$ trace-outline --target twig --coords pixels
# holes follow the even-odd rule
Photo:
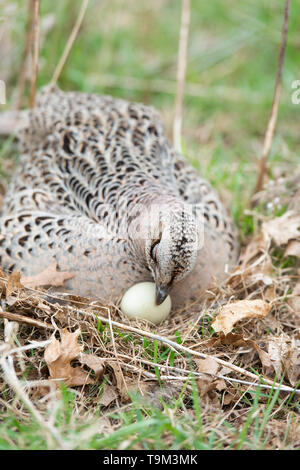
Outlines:
[[[30,48],[32,42],[32,38],[34,19],[34,0],[28,0],[28,21],[26,34],[25,45],[23,51],[18,82],[17,89],[17,97],[12,109],[18,110],[22,105],[22,101],[25,89],[27,71],[28,59]]]
[[[259,171],[257,180],[253,195],[260,191],[262,187],[264,178],[266,171],[267,167],[266,166],[271,147],[276,124],[277,120],[278,110],[280,95],[281,83],[282,71],[285,53],[287,36],[290,4],[290,0],[286,0],[285,4],[284,17],[282,32],[282,37],[279,56],[277,74],[272,106],[267,128],[265,136],[262,155],[259,161]]]
[[[51,81],[51,85],[55,85],[67,59],[73,44],[75,40],[81,25],[88,5],[89,0],[83,0],[82,3],[81,8],[79,12],[77,20],[70,35],[62,55],[58,64],[55,70]]]
[[[40,328],[49,329],[53,330],[54,328],[51,324],[47,323],[28,317],[19,314],[2,311],[0,311],[0,317],[10,320],[22,323],[26,323]]]
[[[31,413],[34,417],[38,423],[48,436],[51,439],[52,443],[57,443],[61,449],[71,449],[61,438],[56,428],[49,423],[45,421],[40,413],[31,401],[17,377],[13,365],[13,361],[12,357],[3,357],[0,361],[1,366],[3,371],[3,375],[5,380],[8,384],[14,391]]]
[[[113,348],[117,364],[118,369],[120,374],[122,378],[123,383],[126,391],[128,394],[128,389],[123,373],[122,369],[120,365],[120,364],[116,347],[114,337],[112,326],[112,322],[111,317],[110,310],[108,310],[108,319],[111,336],[113,345]]]
[[[39,46],[40,22],[40,0],[34,0],[34,23],[33,21],[34,26],[32,39],[33,41],[33,48],[32,53],[33,57],[32,64],[32,73],[30,89],[29,106],[32,110],[35,104],[35,98],[38,70]]]
[[[215,362],[230,369],[234,372],[244,375],[256,381],[256,383],[251,382],[246,382],[241,380],[215,374],[213,375],[216,377],[235,382],[243,383],[247,385],[251,385],[256,387],[260,386],[263,388],[278,389],[282,391],[296,393],[300,393],[300,391],[288,386],[280,384],[268,378],[262,378],[264,383],[257,383],[260,378],[259,376],[233,364],[211,355],[199,352],[184,346],[164,337],[112,320],[110,316],[106,318],[94,313],[91,313],[78,308],[68,307],[73,311],[78,313],[82,316],[89,316],[97,320],[109,324],[111,335],[112,333],[112,326],[115,326],[124,330],[135,333],[141,336],[145,336],[161,342],[161,343],[169,345],[174,351],[178,350],[196,357],[204,359],[209,358],[215,360]],[[37,346],[33,342],[32,344],[11,350],[9,352],[5,351],[4,354],[11,354],[36,347],[41,347],[49,344],[52,340],[48,340],[43,342],[37,343]],[[114,353],[117,360],[116,350],[114,348]],[[109,307],[104,307],[109,312]],[[33,288],[29,290],[35,291]],[[160,366],[157,363],[156,366]],[[38,293],[43,295],[41,292]]]
[[[182,0],[182,4],[181,25],[180,33],[178,57],[177,80],[177,85],[175,105],[173,128],[173,143],[177,151],[181,152],[181,140],[182,118],[182,112],[185,82],[187,58],[188,40],[189,33],[190,15],[190,0]]]
[[[137,359],[143,363],[149,365],[153,367],[157,367],[160,369],[167,369],[168,372],[172,371],[175,373],[184,374],[187,376],[176,376],[174,377],[178,380],[182,379],[183,381],[188,379],[187,375],[192,376],[190,375],[200,378],[206,377],[211,374],[207,373],[202,373],[173,366],[156,363],[146,360],[142,358]],[[220,374],[214,374],[213,377],[227,381],[231,382],[238,383],[252,387],[259,387],[263,389],[268,389],[275,390],[279,388],[272,385],[270,385],[254,382],[245,381],[243,380],[225,376]],[[280,391],[291,392],[291,387],[283,385],[279,387]],[[123,354],[119,354],[119,357],[122,357],[128,360],[132,360],[131,357]],[[131,367],[131,365],[126,362],[122,362],[124,367]],[[300,394],[300,390],[296,389],[293,389],[293,392]],[[161,378],[164,377],[173,377],[175,376],[160,376]],[[152,373],[153,378],[156,378],[156,375]]]
[[[51,339],[49,340],[41,341],[37,341],[31,342],[31,343],[24,346],[19,347],[7,350],[6,348],[2,353],[5,356],[7,356],[15,354],[19,354],[22,352],[29,350],[46,347],[47,346],[51,343],[52,340]]]
[[[210,358],[215,360],[219,364],[230,369],[235,372],[246,376],[256,381],[259,379],[259,376],[240,367],[211,355],[199,352],[184,346],[162,336],[121,323],[104,317],[97,314],[88,312],[78,308],[68,307],[73,311],[78,313],[82,316],[89,316],[108,324],[109,324],[110,330],[113,325],[126,331],[130,331],[139,335],[148,337],[152,339],[168,345],[174,350],[178,350],[196,357],[204,359]],[[283,386],[273,380],[266,378],[261,379],[273,388],[276,387],[281,389],[285,388],[285,391],[296,392],[293,388],[285,385]],[[109,313],[109,307],[101,307],[106,309]],[[33,291],[35,289],[29,289]]]
[[[184,346],[166,338],[150,332],[126,325],[122,323],[110,320],[97,314],[86,312],[80,309],[73,309],[82,315],[92,316],[92,317],[105,323],[110,323],[115,326],[124,330],[133,332],[139,335],[148,337],[152,339],[168,345],[175,350],[178,350],[191,355],[192,356],[199,357],[203,359],[208,359],[206,358],[214,359],[217,363],[221,365],[229,368],[233,371],[246,376],[256,381],[260,378],[255,374],[250,372],[227,361],[225,361],[214,356],[196,351],[190,348]],[[267,378],[263,378],[263,381],[273,387],[281,388],[281,384],[277,383],[272,380]],[[284,386],[286,391],[294,392],[295,391],[292,387]]]

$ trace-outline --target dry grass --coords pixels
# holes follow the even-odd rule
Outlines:
[[[3,424],[7,421],[0,447],[27,448],[31,445],[46,448],[72,449],[77,448],[167,448],[300,449],[299,393],[300,367],[299,361],[300,337],[300,273],[299,256],[285,256],[286,246],[279,246],[272,242],[264,245],[261,233],[262,224],[287,209],[299,210],[299,175],[290,176],[294,169],[280,173],[276,180],[255,196],[257,210],[248,214],[253,220],[255,235],[244,240],[239,267],[224,285],[212,286],[199,300],[182,311],[173,312],[167,321],[156,327],[146,322],[129,322],[115,305],[100,305],[75,296],[59,295],[49,291],[28,289],[13,284],[12,277],[1,273],[0,282],[1,299],[0,362],[3,380],[0,384],[0,411]],[[51,378],[45,359],[45,349],[64,329],[81,332],[80,340],[84,353],[102,359],[105,367],[104,374],[97,376],[92,369],[73,360],[72,365],[87,370],[95,384],[57,388],[58,381]],[[102,80],[106,88],[140,91],[148,99],[149,89],[156,93],[177,94],[177,120],[181,134],[182,105],[188,41],[181,40],[182,51],[177,85],[168,71],[176,67],[175,47],[166,66],[166,51],[163,66],[167,73],[156,73],[154,60],[153,77],[113,73],[105,68],[94,78],[92,67],[83,86],[92,86]],[[248,104],[259,99],[251,88],[245,91],[229,84],[211,83],[210,75],[225,76],[239,69],[242,54],[234,55],[224,63],[218,53],[227,54],[220,44],[204,66],[199,85],[191,80],[185,85],[185,95],[191,97],[217,97],[228,103]],[[221,306],[240,299],[261,299],[271,303],[272,311],[265,319],[253,319],[241,322],[226,336],[214,332],[211,325]],[[212,122],[222,132],[228,130],[228,119],[235,132],[237,122],[225,111],[200,128],[198,107],[195,137],[205,157],[205,145],[213,147]],[[53,80],[58,80],[84,16],[88,0],[83,0],[77,21],[70,31],[62,57],[54,73]],[[121,22],[132,21],[133,15],[122,11],[118,1],[115,15],[103,15],[102,31],[125,27]],[[42,438],[37,444],[31,444],[30,431],[25,427],[33,421],[38,426],[32,430]],[[102,48],[99,63],[110,62],[108,48]],[[22,96],[25,83],[25,65],[20,87]],[[33,67],[37,67],[37,36]],[[233,38],[230,50],[235,50],[237,40]],[[224,139],[224,149],[233,143]],[[72,406],[65,404],[72,395]],[[210,65],[215,62],[216,66],[211,73]],[[268,140],[268,154],[273,138]],[[160,7],[161,2],[156,2],[155,11]],[[187,26],[182,28],[187,39]],[[212,147],[207,152],[211,158]]]
[[[286,47],[288,27],[289,12],[290,6],[290,0],[286,0],[285,4],[283,25],[281,45],[280,50],[278,64],[277,74],[275,86],[272,106],[268,124],[265,136],[262,154],[261,158],[259,162],[259,168],[257,180],[256,185],[254,190],[254,194],[262,189],[264,179],[266,171],[266,167],[267,161],[272,145],[275,128],[277,120],[279,102],[282,76],[282,71]]]
[[[267,250],[262,251],[256,234],[243,248],[239,267],[224,285],[212,287],[200,300],[183,311],[174,312],[167,321],[156,327],[147,322],[130,321],[113,305],[103,306],[75,296],[54,294],[46,291],[14,287],[7,276],[1,276],[2,317],[10,320],[3,329],[1,362],[4,381],[1,387],[7,396],[0,403],[3,412],[10,410],[24,418],[29,410],[44,430],[50,448],[76,448],[78,440],[66,441],[53,427],[47,413],[50,409],[57,410],[60,397],[45,365],[44,352],[52,334],[66,328],[71,332],[79,328],[84,352],[102,358],[106,370],[96,386],[87,385],[75,388],[75,404],[74,415],[85,417],[101,408],[101,420],[109,436],[121,429],[115,416],[136,406],[131,394],[138,394],[142,406],[162,407],[161,401],[169,403],[182,397],[186,412],[195,418],[195,403],[191,400],[194,377],[200,402],[203,433],[214,431],[217,435],[219,444],[226,448],[235,443],[235,448],[248,448],[248,440],[259,448],[259,441],[255,445],[254,420],[246,426],[249,415],[249,400],[260,383],[255,411],[256,421],[266,422],[260,437],[266,439],[265,448],[300,447],[300,417],[292,411],[298,395],[292,392],[300,378],[299,361],[300,330],[299,295],[291,293],[299,281],[299,259],[292,257],[287,264],[282,256],[284,248],[269,244]],[[272,312],[264,319],[251,319],[238,324],[230,335],[215,334],[210,326],[220,307],[235,299],[264,299],[272,304]],[[299,199],[295,178],[289,179],[288,184],[282,185],[282,178],[268,187],[284,200],[288,198],[292,208]],[[270,400],[270,388],[276,395],[276,404],[266,421],[266,407]],[[178,423],[185,415],[181,409],[174,413],[173,420]],[[217,364],[207,363],[203,370],[202,358],[214,359]],[[268,200],[268,188],[260,196],[260,203]],[[238,438],[244,431],[247,442]],[[171,432],[166,438],[171,444],[173,437]],[[260,212],[260,219],[270,219]],[[133,448],[144,448],[140,442]],[[172,409],[167,407],[165,413],[171,413]]]

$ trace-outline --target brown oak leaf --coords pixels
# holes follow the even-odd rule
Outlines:
[[[102,406],[107,407],[114,401],[118,398],[117,387],[116,387],[112,385],[106,385],[104,389],[103,393],[99,401]]]
[[[60,330],[60,341],[53,336],[51,342],[47,347],[44,355],[49,371],[51,379],[62,379],[69,387],[95,383],[100,377],[103,371],[103,362],[101,359],[91,355],[81,354],[83,346],[78,343],[78,338],[80,334],[80,329],[78,329],[73,333],[67,331],[67,329]],[[82,363],[95,370],[96,376],[95,380],[90,377],[90,373],[79,366],[73,367],[72,368],[71,361],[77,359]]]
[[[270,312],[271,308],[270,304],[262,300],[256,299],[258,300],[244,300],[233,302],[223,306],[220,310],[217,316],[212,324],[213,329],[217,332],[222,332],[226,335],[231,331],[236,323],[241,320],[251,318],[261,318],[266,316]]]
[[[299,384],[300,378],[300,341],[297,341],[297,346],[293,348],[292,347],[288,353],[287,354],[284,363],[285,368],[289,381],[290,382],[292,386],[297,386],[295,385]]]
[[[56,287],[63,286],[65,281],[74,277],[76,275],[68,272],[57,271],[57,262],[55,261],[49,265],[45,270],[35,275],[31,276],[21,276],[21,282],[25,287],[34,289],[34,288],[42,286],[54,286]]]
[[[300,229],[299,231],[300,223],[300,214],[298,214],[293,211],[288,211],[280,217],[267,221],[262,224],[262,230],[265,236],[269,237],[273,239],[276,245],[280,246],[285,244],[289,242],[289,240],[298,238],[300,235]]]

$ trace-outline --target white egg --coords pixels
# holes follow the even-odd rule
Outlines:
[[[130,287],[123,296],[120,306],[122,312],[131,318],[138,318],[150,321],[156,324],[167,318],[171,310],[171,299],[169,294],[162,304],[158,305],[155,304],[155,283],[149,282],[141,282]]]

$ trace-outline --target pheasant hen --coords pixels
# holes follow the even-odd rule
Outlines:
[[[5,197],[0,220],[0,250],[1,266],[8,271],[19,270],[25,275],[32,276],[46,269],[56,259],[59,271],[70,272],[74,276],[65,283],[65,290],[88,297],[115,302],[132,285],[138,282],[152,280],[156,283],[156,301],[159,305],[170,292],[174,308],[180,308],[198,297],[214,278],[221,281],[236,263],[238,250],[236,231],[231,220],[213,189],[180,154],[176,152],[165,136],[163,124],[157,111],[150,107],[107,96],[62,91],[55,87],[45,87],[38,95],[35,108],[29,113],[29,123],[20,133],[21,158]]]

